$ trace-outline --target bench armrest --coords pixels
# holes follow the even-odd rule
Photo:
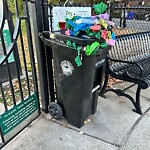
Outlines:
[[[140,70],[139,78],[140,76],[141,78],[143,71],[143,69],[141,65],[135,62],[129,61],[119,60],[113,59],[108,56],[107,55],[107,59],[111,61],[124,63],[129,64],[136,65]],[[126,73],[129,75],[127,72]]]

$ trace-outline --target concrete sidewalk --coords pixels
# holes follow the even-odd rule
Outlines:
[[[43,114],[8,144],[2,150],[63,150],[121,150],[149,150],[150,148],[150,97],[150,87],[149,89],[142,91],[141,98],[142,108],[143,112],[144,112],[142,116],[133,112],[132,113],[133,106],[130,101],[126,98],[117,96],[111,92],[106,93],[107,98],[105,99],[99,97],[98,107],[95,115],[89,117],[90,121],[81,128],[79,129],[72,126],[67,123],[65,119],[58,121],[51,118],[50,115]],[[133,96],[135,96],[135,87],[131,89],[127,91]],[[125,87],[126,83],[122,83],[116,86]]]

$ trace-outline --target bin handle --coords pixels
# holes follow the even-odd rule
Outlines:
[[[39,32],[38,35],[44,43],[48,46],[53,47],[57,45],[65,46],[65,44],[60,44],[62,43],[57,42],[53,39],[49,38],[48,34],[49,36],[49,32],[43,32],[45,33]]]

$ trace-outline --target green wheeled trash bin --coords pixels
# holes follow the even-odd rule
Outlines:
[[[50,114],[56,119],[60,119],[63,115],[70,124],[74,126],[79,128],[83,126],[84,122],[90,115],[95,114],[96,110],[99,91],[102,84],[105,61],[107,54],[111,47],[108,47],[104,49],[100,49],[96,54],[88,56],[85,55],[84,51],[81,51],[82,62],[82,66],[78,67],[75,62],[75,58],[78,54],[78,51],[72,48],[67,46],[64,41],[69,40],[76,43],[81,46],[93,43],[97,39],[81,38],[67,36],[58,32],[44,32],[38,34],[46,45],[51,47],[53,56],[54,68],[54,75],[56,86],[56,99],[57,103],[50,103],[49,110]]]

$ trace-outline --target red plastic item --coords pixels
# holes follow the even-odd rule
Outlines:
[[[61,30],[65,30],[66,28],[66,22],[60,21],[59,24]]]
[[[108,32],[104,30],[102,30],[101,35],[102,38],[106,40],[107,38],[107,36]]]

